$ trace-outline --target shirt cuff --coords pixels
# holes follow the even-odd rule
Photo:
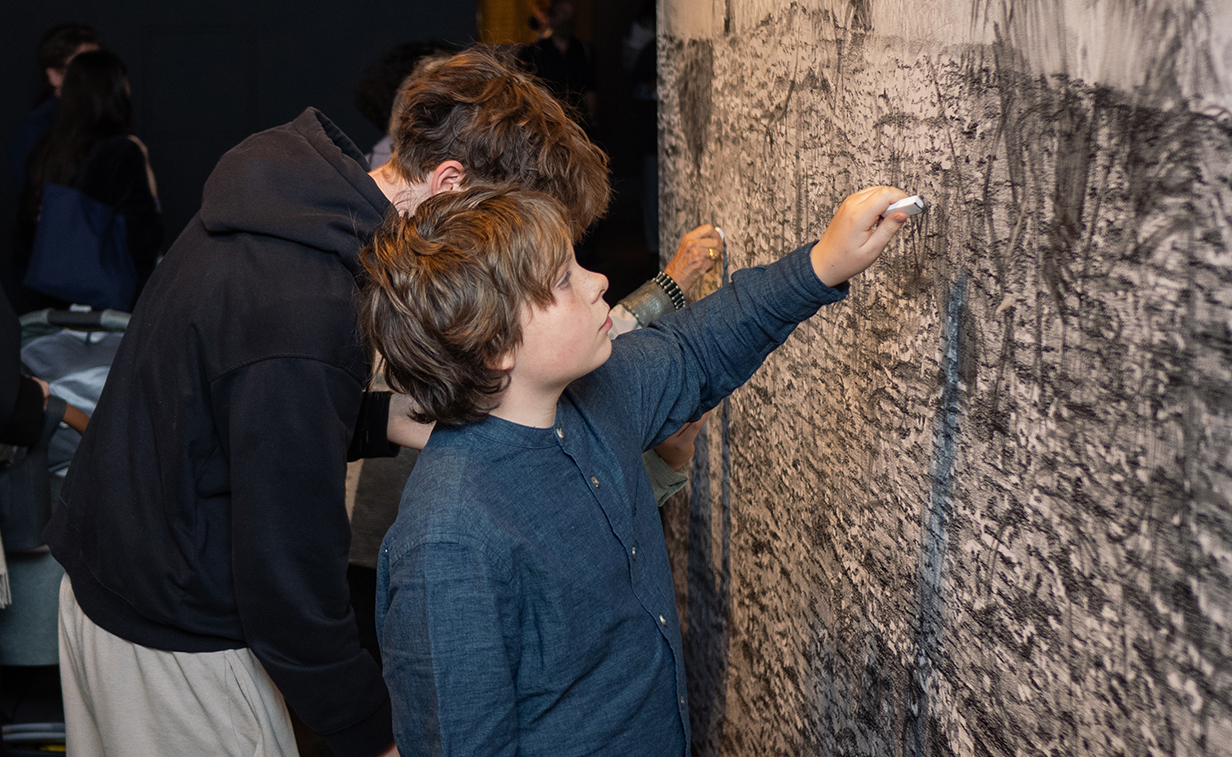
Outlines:
[[[347,461],[351,462],[360,458],[391,457],[398,453],[400,447],[390,442],[387,437],[389,410],[392,392],[383,391],[379,392],[365,392],[356,425],[347,454]]]
[[[394,745],[391,702],[387,695],[380,707],[365,719],[340,731],[329,734],[321,734],[336,757],[375,757]]]
[[[643,464],[648,474],[650,480],[657,505],[661,507],[665,501],[682,489],[689,480],[689,476],[685,471],[688,467],[681,471],[674,470],[653,450],[648,450],[643,455]]]

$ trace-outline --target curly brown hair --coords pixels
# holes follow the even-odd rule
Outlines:
[[[579,240],[589,226],[605,213],[610,199],[607,155],[589,140],[582,128],[567,115],[558,101],[531,75],[521,70],[517,62],[489,46],[474,46],[415,76],[400,93],[391,122],[394,145],[393,167],[404,181],[420,183],[443,161],[456,160],[464,166],[469,184],[515,184],[545,193],[562,204],[573,240]]]
[[[411,397],[421,408],[413,417],[420,422],[454,425],[482,420],[495,406],[495,396],[507,387],[508,373],[496,367],[502,357],[521,344],[523,313],[531,304],[545,308],[553,302],[553,280],[570,259],[572,248],[563,207],[549,195],[518,187],[474,187],[427,198],[409,218],[391,208],[372,242],[360,254],[366,275],[360,298],[360,323],[366,339],[384,358],[383,373],[390,387]]]

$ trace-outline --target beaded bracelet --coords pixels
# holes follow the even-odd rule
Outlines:
[[[686,301],[683,293],[675,281],[668,275],[664,272],[659,272],[652,280],[661,287],[671,300],[676,310],[680,310],[685,307]]]

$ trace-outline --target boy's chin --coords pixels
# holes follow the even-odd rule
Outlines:
[[[610,359],[611,355],[611,351],[610,340],[601,349],[600,353],[596,355],[596,360],[588,372],[582,375],[587,375],[600,367]],[[581,378],[582,376],[577,377]]]

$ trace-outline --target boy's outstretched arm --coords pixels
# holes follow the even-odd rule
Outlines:
[[[737,271],[729,284],[684,310],[663,317],[648,328],[622,337],[613,343],[613,356],[606,367],[576,389],[625,396],[630,402],[626,410],[644,432],[643,449],[654,446],[679,427],[715,405],[751,377],[767,355],[785,341],[798,324],[812,316],[820,306],[844,299],[846,281],[872,264],[909,216],[899,211],[882,220],[881,216],[891,203],[907,195],[893,187],[875,187],[853,194],[838,208],[820,241],[789,254],[773,264]]]

